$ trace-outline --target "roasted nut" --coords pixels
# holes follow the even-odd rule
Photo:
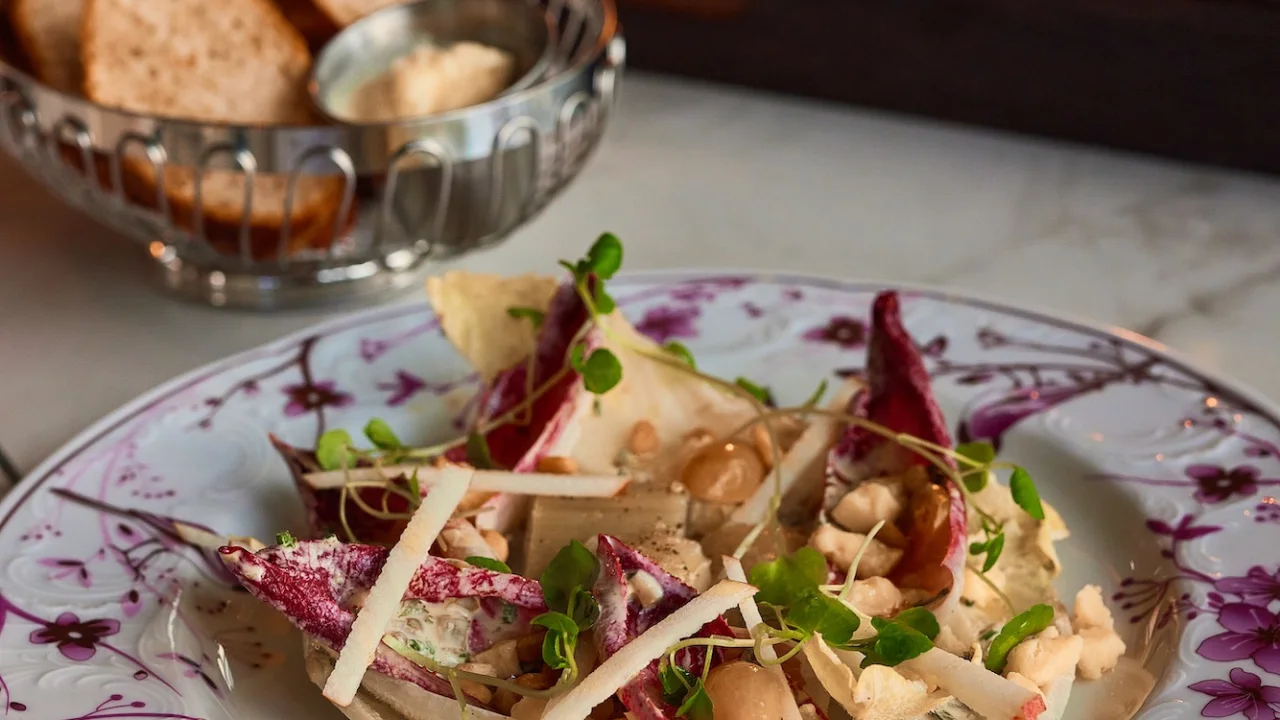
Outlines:
[[[630,452],[636,455],[645,456],[656,453],[659,448],[659,438],[655,426],[647,420],[640,420],[633,427],[627,442],[627,447]]]
[[[557,679],[558,673],[547,666],[542,672],[536,673],[527,673],[516,678],[515,682],[521,686],[534,690],[546,690],[554,686]]]
[[[752,427],[751,433],[755,448],[762,462],[767,470],[772,469],[774,465],[774,450],[775,446],[770,436],[768,429],[762,424],[757,424]]]
[[[493,696],[493,689],[485,685],[469,680],[460,680],[459,685],[465,694],[470,696],[487,705]],[[458,666],[459,670],[479,675],[495,676],[492,666],[480,663],[464,663]]]
[[[506,562],[509,556],[509,543],[505,536],[498,532],[490,529],[480,531],[482,537],[492,550],[494,554],[499,561]]]
[[[718,503],[740,503],[750,498],[763,481],[766,470],[755,450],[740,443],[711,444],[695,453],[685,465],[681,474],[681,480],[692,496],[705,502]]]
[[[576,460],[570,457],[560,456],[545,456],[540,458],[537,464],[537,471],[545,473],[567,475],[575,474],[579,471],[579,466]]]
[[[505,715],[510,715],[512,709],[521,698],[521,696],[510,690],[504,688],[495,690],[491,703],[494,709]]]
[[[521,663],[531,663],[542,659],[542,647],[546,631],[520,637],[517,641],[517,655]]]

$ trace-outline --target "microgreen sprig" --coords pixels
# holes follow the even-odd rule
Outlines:
[[[525,319],[529,320],[534,329],[540,328],[545,319],[545,312],[534,308],[522,307],[509,307],[506,311],[509,317],[516,319]]]
[[[664,663],[660,669],[659,675],[664,701],[677,708],[676,717],[683,717],[692,720],[714,720],[714,706],[705,688],[704,679],[693,674],[673,663]]]
[[[591,591],[600,571],[599,561],[585,546],[575,540],[560,550],[540,576],[540,583],[548,611],[533,619],[532,623],[547,629],[542,649],[543,659],[547,665],[573,675],[578,673],[575,656],[579,634],[594,626],[599,617],[600,608]]]
[[[1025,639],[1046,629],[1053,623],[1054,609],[1046,604],[1037,604],[1006,622],[1000,631],[992,640],[987,652],[984,662],[987,669],[1000,674],[1006,665],[1009,653]]]
[[[505,563],[497,559],[481,556],[466,557],[465,562],[473,566],[480,568],[508,574],[512,572],[511,568]]]

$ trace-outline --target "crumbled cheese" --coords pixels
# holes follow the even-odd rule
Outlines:
[[[1080,677],[1089,680],[1098,679],[1105,673],[1114,669],[1126,650],[1126,645],[1115,631],[1099,628],[1086,628],[1077,635],[1083,640],[1083,651],[1077,670]]]
[[[1098,585],[1086,585],[1077,592],[1072,617],[1072,623],[1076,630],[1087,628],[1114,628],[1114,622],[1112,614],[1103,601],[1101,589]]]
[[[845,495],[831,512],[832,518],[844,528],[855,533],[867,533],[880,521],[890,523],[897,519],[904,510],[906,502],[905,493],[900,485],[890,485],[878,482],[867,482],[860,485]]]
[[[950,696],[944,693],[930,694],[922,681],[908,679],[894,669],[881,665],[873,665],[864,669],[858,678],[854,692],[855,708],[850,708],[851,716],[859,718],[875,718],[879,720],[910,720],[927,715],[950,700]]]
[[[819,552],[841,570],[848,570],[855,556],[864,543],[870,543],[862,557],[856,573],[858,578],[864,578],[888,575],[903,556],[903,552],[886,545],[873,538],[868,540],[866,535],[841,530],[825,522],[817,528],[809,540],[809,545]]]
[[[853,583],[848,596],[849,603],[856,607],[864,614],[875,617],[890,617],[903,603],[903,593],[890,581],[883,577],[873,577],[862,580],[858,580]]]
[[[1031,680],[1039,688],[1045,688],[1055,679],[1065,674],[1072,674],[1080,661],[1084,642],[1079,636],[1061,636],[1056,629],[1051,627],[1039,634],[1023,641],[1012,650],[1008,657],[1007,672],[1020,674]]]
[[[1079,676],[1084,679],[1098,679],[1105,673],[1114,669],[1126,650],[1126,645],[1114,628],[1114,618],[1102,599],[1101,588],[1095,585],[1087,585],[1077,593],[1072,621],[1074,628],[1083,641],[1083,650],[1077,669]]]

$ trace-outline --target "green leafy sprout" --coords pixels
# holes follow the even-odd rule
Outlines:
[[[480,568],[508,574],[512,572],[511,568],[505,563],[499,560],[482,556],[473,556],[465,558],[465,562],[473,566]]]
[[[1007,622],[992,640],[984,660],[987,669],[996,673],[1001,673],[1006,665],[1009,653],[1022,641],[1047,629],[1053,623],[1054,611],[1050,605],[1038,604],[1015,616]]]
[[[545,319],[545,312],[534,308],[522,307],[508,307],[506,313],[511,317],[515,319],[528,319],[536,330],[541,327]]]
[[[575,540],[560,550],[547,566],[540,578],[543,596],[549,611],[533,619],[533,624],[547,629],[542,648],[543,661],[550,667],[563,670],[575,677],[578,671],[575,656],[579,634],[594,626],[599,617],[600,608],[591,591],[600,573],[599,561],[585,546]]]

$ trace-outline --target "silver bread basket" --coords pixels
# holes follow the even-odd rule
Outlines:
[[[242,127],[149,117],[104,107],[49,88],[0,59],[0,145],[57,195],[101,221],[142,242],[163,285],[176,294],[220,307],[271,309],[357,299],[417,285],[427,263],[493,245],[535,216],[578,174],[598,144],[616,97],[626,54],[613,0],[540,0],[553,28],[547,68],[539,81],[478,106],[417,121],[359,125],[335,124],[306,127]],[[341,205],[320,233],[312,230],[300,245],[292,207],[301,178],[341,178]],[[201,179],[211,169],[243,172],[244,210],[239,226],[223,227],[202,218]],[[141,194],[127,171],[136,162],[148,163],[155,179],[174,166],[194,170],[195,199],[187,216],[175,211],[160,182]],[[288,179],[281,226],[269,234],[249,223],[255,179],[270,174]]]

